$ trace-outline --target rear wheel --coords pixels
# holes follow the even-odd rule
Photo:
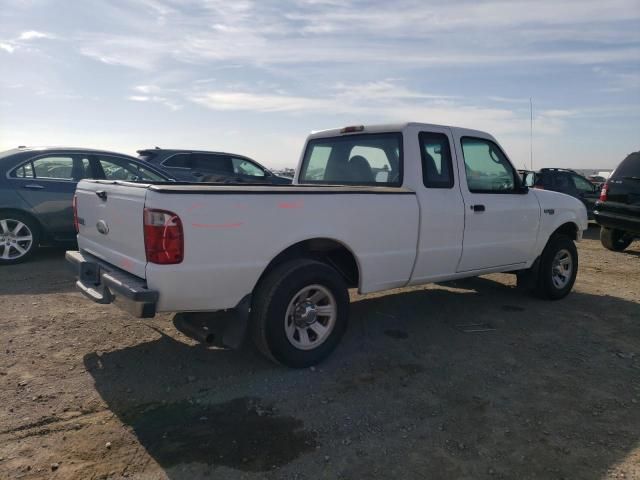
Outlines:
[[[0,265],[15,264],[25,261],[33,254],[37,247],[39,242],[39,229],[37,223],[27,216],[19,213],[7,212],[8,213],[0,212]]]
[[[293,368],[302,368],[317,364],[329,355],[338,344],[346,328],[348,315],[349,301],[347,286],[339,273],[327,264],[310,259],[297,259],[278,266],[261,281],[255,292],[251,313],[253,339],[259,350],[274,361]]]
[[[603,246],[610,250],[618,252],[625,250],[633,241],[633,237],[625,232],[620,230],[602,227],[600,234],[600,239]]]
[[[556,235],[551,237],[541,256],[538,274],[538,278],[536,292],[541,297],[554,300],[563,298],[571,291],[576,279],[578,268],[578,254],[574,243],[571,239],[564,235]]]

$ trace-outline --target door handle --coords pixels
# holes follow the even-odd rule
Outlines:
[[[475,212],[484,212],[485,210],[485,205],[477,204],[479,205],[473,205],[469,208]]]
[[[24,188],[35,189],[43,189],[44,187],[44,186],[37,184],[26,184],[22,187]]]

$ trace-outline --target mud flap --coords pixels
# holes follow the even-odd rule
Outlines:
[[[174,315],[174,326],[185,335],[201,343],[209,345],[236,349],[241,346],[246,335],[251,301],[251,296],[247,295],[234,309],[216,312],[184,312]]]

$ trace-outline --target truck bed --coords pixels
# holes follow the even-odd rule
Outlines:
[[[253,288],[270,261],[283,251],[301,242],[316,240],[331,240],[348,248],[355,256],[360,275],[359,290],[364,293],[403,286],[409,281],[415,260],[419,221],[418,202],[414,192],[406,188],[366,186],[293,185],[288,186],[161,183],[145,184],[118,181],[84,180],[78,186],[78,214],[82,221],[78,241],[80,249],[116,267],[146,280],[148,288],[160,292],[157,311],[208,311],[235,307]],[[147,262],[144,255],[143,208],[169,211],[180,216],[184,231],[184,260],[178,265],[160,265]],[[108,224],[108,233],[97,232],[97,224],[102,221]]]

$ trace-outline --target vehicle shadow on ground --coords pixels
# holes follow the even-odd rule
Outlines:
[[[11,265],[0,266],[0,293],[10,295],[27,295],[55,293],[64,293],[74,291],[75,287],[75,280],[72,270],[61,267],[65,261],[65,247],[45,247],[37,250],[32,258],[23,263]],[[40,281],[43,277],[50,278],[49,282]]]
[[[600,478],[635,448],[640,434],[639,392],[640,346],[639,304],[612,297],[573,293],[563,301],[547,302],[534,299],[506,284],[486,278],[476,278],[428,288],[354,299],[349,331],[334,355],[315,370],[290,370],[270,364],[249,347],[236,351],[213,350],[181,342],[163,334],[156,340],[120,350],[85,356],[84,361],[100,395],[171,479],[190,477],[172,467],[193,461],[211,468],[223,466],[248,472],[262,472],[285,465],[297,458],[317,466],[329,477],[362,478],[404,472],[404,477],[475,478],[489,474],[504,478]],[[338,443],[346,435],[340,423],[346,411],[354,424],[367,426],[349,432],[353,441]],[[331,467],[322,463],[323,450],[337,444]],[[304,413],[322,400],[322,407],[312,417]]]

